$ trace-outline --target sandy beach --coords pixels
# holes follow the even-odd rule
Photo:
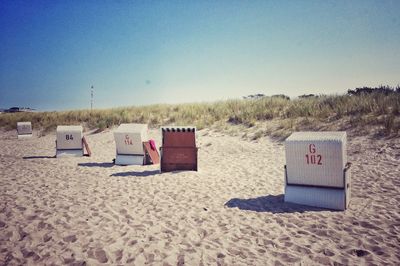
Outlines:
[[[25,140],[17,140],[15,131],[0,132],[0,265],[99,265],[319,265],[387,265],[400,265],[400,138],[371,140],[367,137],[348,137],[348,154],[352,167],[352,200],[347,211],[334,211],[291,204],[283,202],[285,160],[283,143],[273,141],[265,137],[253,141],[204,129],[197,132],[197,144],[199,148],[199,172],[187,172],[159,173],[159,166],[113,166],[112,161],[115,156],[115,144],[111,131],[85,135],[93,153],[92,157],[66,158],[55,158],[55,134],[48,135]],[[160,147],[160,131],[151,129],[150,135]]]

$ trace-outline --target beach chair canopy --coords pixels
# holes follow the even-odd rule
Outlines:
[[[114,132],[114,137],[116,145],[116,150],[117,154],[124,155],[144,155],[143,142],[148,140],[148,128],[147,124],[121,124]]]
[[[346,149],[346,132],[296,132],[286,139],[285,144],[286,165],[285,170],[285,202],[289,202],[317,207],[340,210],[345,210],[349,204],[351,195],[351,173],[349,170],[350,166],[347,162]]]
[[[32,134],[32,127],[31,122],[17,122],[17,131],[18,135],[25,135]]]
[[[82,126],[57,126],[56,132],[57,146],[57,150],[76,150],[83,149],[82,139],[83,135],[83,130]]]
[[[285,149],[287,173],[287,180],[288,184],[299,185],[308,185],[344,188],[343,171],[347,163],[346,148],[346,132],[295,132],[285,140]]]

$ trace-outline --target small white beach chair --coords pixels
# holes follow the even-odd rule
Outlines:
[[[148,141],[148,128],[147,124],[135,124],[132,123],[128,124],[121,124],[114,132],[114,137],[116,145],[116,154],[115,165],[141,165],[145,164],[145,152],[143,146],[143,142]]]
[[[346,146],[347,139],[346,132],[295,132],[285,140],[285,146],[286,163],[285,168],[285,202],[289,202],[318,207],[339,210],[345,210],[349,205],[351,193],[351,177],[349,169],[350,165],[347,161]]]
[[[82,126],[57,126],[56,135],[56,157],[75,156],[84,156],[84,150],[82,138],[83,138],[83,130]]]
[[[28,138],[32,137],[32,127],[31,122],[17,122],[17,131],[18,139],[21,139]]]

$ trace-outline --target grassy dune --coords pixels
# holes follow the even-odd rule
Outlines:
[[[6,130],[15,129],[17,121],[31,121],[35,129],[39,129],[42,135],[55,130],[57,125],[82,124],[86,130],[96,128],[100,131],[124,123],[148,123],[150,127],[158,127],[162,125],[195,125],[200,129],[206,127],[243,135],[253,139],[268,135],[282,139],[297,130],[346,130],[353,134],[372,134],[376,136],[398,136],[400,132],[400,93],[391,93],[387,94],[376,92],[365,94],[310,97],[291,100],[280,97],[265,97],[258,99],[242,99],[216,102],[172,105],[161,104],[138,107],[126,107],[98,110],[82,110],[58,112],[10,113],[0,115],[0,126]]]

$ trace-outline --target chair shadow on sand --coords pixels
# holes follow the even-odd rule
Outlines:
[[[241,210],[246,210],[258,212],[267,212],[276,214],[277,213],[293,213],[297,212],[300,213],[310,211],[330,211],[330,210],[314,207],[284,202],[284,194],[278,195],[271,195],[263,196],[255,198],[245,199],[234,198],[225,203],[226,207],[233,208],[237,207]]]
[[[24,156],[23,159],[51,159],[56,158],[56,156]]]
[[[78,163],[78,166],[87,167],[98,167],[109,168],[114,166],[114,164],[110,162],[106,162],[98,163],[94,162],[91,162],[87,163]]]
[[[144,177],[148,176],[155,175],[159,174],[161,172],[158,170],[145,170],[147,171],[140,172],[136,171],[124,172],[115,173],[110,175],[110,177],[124,177],[129,176]]]

